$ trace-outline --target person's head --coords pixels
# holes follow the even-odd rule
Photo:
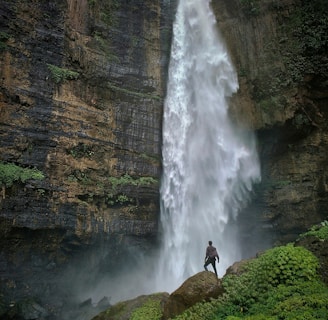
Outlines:
[[[212,241],[210,241],[207,243],[211,246],[212,245]]]

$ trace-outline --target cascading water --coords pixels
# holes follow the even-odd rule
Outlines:
[[[177,9],[171,53],[167,94],[164,110],[163,139],[163,175],[161,189],[161,221],[163,236],[163,242],[157,269],[157,285],[160,290],[173,291],[188,277],[202,270],[206,246],[211,239],[220,253],[219,275],[223,274],[227,267],[240,258],[236,224],[232,223],[249,196],[253,182],[260,179],[260,172],[254,139],[250,136],[242,136],[229,120],[227,98],[238,89],[238,81],[226,49],[218,33],[216,21],[210,6],[210,0],[180,0]]]

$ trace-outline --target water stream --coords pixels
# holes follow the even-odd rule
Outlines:
[[[228,98],[238,90],[238,80],[224,43],[221,38],[211,6],[210,0],[180,0],[178,6],[174,24],[168,85],[164,111],[163,138],[163,173],[161,189],[161,221],[163,242],[157,269],[157,285],[159,290],[171,292],[180,286],[185,279],[202,270],[206,247],[209,239],[217,248],[221,258],[218,270],[220,277],[224,274],[227,267],[241,258],[240,246],[238,238],[238,227],[235,220],[241,209],[248,200],[253,182],[260,179],[260,171],[255,141],[252,135],[243,133],[232,125],[228,115]]]

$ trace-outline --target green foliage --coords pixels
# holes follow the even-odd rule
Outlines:
[[[114,177],[110,177],[109,180],[109,181],[111,184],[113,189],[115,190],[120,186],[128,185],[141,186],[149,185],[154,184],[158,184],[158,180],[153,178],[154,177],[142,177],[135,179],[130,176],[131,175],[126,174],[125,175],[118,178]]]
[[[130,320],[160,320],[162,317],[162,313],[160,304],[160,300],[156,300],[150,299],[140,307],[135,310],[132,314],[130,318]]]
[[[69,70],[64,68],[61,68],[51,64],[47,64],[47,66],[51,73],[52,79],[58,84],[64,81],[65,80],[75,80],[79,77],[79,73],[74,71]]]
[[[277,247],[267,251],[257,259],[250,261],[246,266],[246,272],[240,276],[228,276],[224,279],[223,284],[230,301],[236,303],[246,311],[251,304],[258,300],[258,296],[280,285],[292,285],[296,282],[301,281],[313,280],[317,277],[318,259],[310,252],[302,247],[295,247],[290,244],[282,247]]]
[[[328,240],[328,221],[326,220],[319,225],[314,226],[308,231],[307,232],[300,235],[300,238],[303,238],[309,236],[314,236],[321,240]]]
[[[316,319],[326,319],[327,315],[328,297],[328,293],[319,294],[315,292],[314,294],[305,296],[297,295],[290,297],[284,301],[279,302],[276,306],[274,310],[275,314],[279,315],[279,319],[309,320]]]
[[[118,195],[117,198],[116,202],[120,202],[118,203],[122,204],[129,202],[132,202],[132,198],[131,200],[127,195],[123,194],[122,195]]]
[[[36,169],[24,168],[14,164],[10,163],[6,163],[0,162],[0,185],[8,187],[12,186],[14,182],[18,182],[19,181],[23,183],[30,179],[40,180],[44,179],[44,174],[40,171]]]
[[[323,319],[327,319],[328,311],[328,292],[324,293],[314,293],[310,295],[305,296],[299,295],[292,296],[285,300],[278,302],[274,309],[274,313],[281,319],[306,320]]]
[[[116,194],[108,193],[106,199],[107,204],[111,206],[115,206],[113,205],[118,204],[122,205],[125,204],[130,204],[134,203],[134,199],[129,197],[125,194]],[[130,209],[131,210],[133,210],[131,206]]]
[[[328,291],[327,287],[323,283],[318,280],[312,281],[298,281],[291,285],[279,285],[277,288],[273,289],[262,295],[258,301],[252,305],[247,314],[253,314],[255,315],[260,313],[277,317],[277,319],[302,319],[306,312],[305,309],[299,308],[297,311],[293,310],[295,304],[300,298],[303,302],[304,306],[312,300],[312,296],[316,294],[318,301],[322,300],[326,302]],[[312,310],[312,314],[320,314],[323,310]],[[328,312],[327,305],[322,304],[321,306],[326,309],[323,311]],[[315,319],[326,319],[319,317]],[[312,307],[308,305],[310,309]]]
[[[247,316],[245,317],[229,316],[225,319],[228,320],[238,320],[242,319],[247,320],[278,320],[278,318],[277,317],[273,317],[261,314],[256,314],[258,315]]]
[[[302,247],[295,247],[291,244],[281,247],[277,247],[267,251],[257,259],[250,261],[245,268],[245,272],[240,276],[228,276],[222,281],[226,291],[225,299],[228,303],[239,306],[239,311],[235,316],[248,315],[252,314],[256,315],[265,313],[268,316],[274,316],[273,311],[275,305],[280,301],[285,301],[287,297],[294,295],[298,291],[302,293],[308,289],[314,283],[319,284],[317,275],[318,259],[310,252]],[[226,312],[224,305],[223,311]]]
[[[177,316],[173,319],[178,320],[211,320],[215,319],[217,311],[218,305],[218,301],[213,299],[211,302],[204,302],[198,303],[193,306],[180,315]]]
[[[108,180],[111,185],[112,189],[108,192],[106,200],[109,205],[114,205],[118,203],[120,204],[129,203],[131,204],[135,202],[135,199],[127,196],[124,192],[124,188],[131,186],[135,186],[140,187],[150,185],[158,185],[158,180],[151,177],[142,177],[134,179],[130,175],[126,174],[125,175],[117,178],[115,177],[110,177]]]
[[[235,320],[239,319],[256,320],[326,319],[323,315],[327,315],[328,309],[327,299],[328,291],[327,286],[319,280],[317,273],[318,261],[314,255],[303,247],[295,247],[290,244],[285,246],[278,247],[268,250],[256,259],[251,260],[244,265],[241,275],[228,275],[222,279],[225,292],[222,297],[211,302],[197,304],[174,319],[185,320],[189,319],[196,320],[200,319],[211,320]]]

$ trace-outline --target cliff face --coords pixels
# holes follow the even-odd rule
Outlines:
[[[159,207],[158,197],[161,162],[161,130],[162,108],[168,57],[172,11],[165,1],[132,1],[83,0],[37,1],[16,0],[1,2],[0,11],[0,75],[0,138],[1,162],[15,164],[17,169],[37,168],[45,177],[40,180],[15,179],[12,183],[4,183],[5,171],[1,173],[0,225],[2,236],[0,242],[0,267],[5,290],[23,290],[22,277],[29,283],[37,280],[43,272],[59,273],[62,266],[68,265],[84,256],[91,268],[99,268],[95,255],[102,256],[104,268],[116,267],[124,258],[125,250],[148,249],[156,238]],[[11,284],[5,285],[8,278]]]
[[[327,219],[328,205],[327,170],[328,160],[327,156],[328,144],[327,108],[328,98],[327,82],[328,74],[326,53],[328,45],[326,35],[328,30],[327,19],[328,6],[325,1],[318,0],[311,2],[299,0],[263,1],[228,1],[219,0],[213,2],[220,28],[230,50],[239,76],[240,88],[232,103],[232,115],[236,122],[256,130],[258,139],[259,152],[262,166],[262,183],[258,186],[252,209],[258,212],[257,217],[273,230],[276,241],[283,242],[294,240],[298,233],[305,231],[311,225]]]

